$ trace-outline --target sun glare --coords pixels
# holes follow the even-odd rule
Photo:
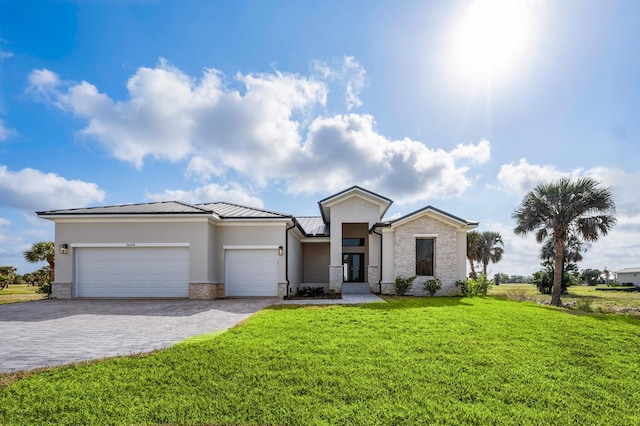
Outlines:
[[[527,50],[530,27],[529,17],[527,13],[526,0],[474,0],[465,9],[463,15],[456,22],[453,29],[453,45],[450,51],[455,72],[466,79],[478,80],[478,79],[494,81],[508,77],[521,62],[523,57]]]

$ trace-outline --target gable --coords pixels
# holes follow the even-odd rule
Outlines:
[[[324,199],[318,202],[321,211],[322,217],[325,222],[329,223],[331,219],[331,209],[337,206],[353,204],[353,200],[359,201],[360,205],[367,204],[374,206],[377,210],[376,217],[376,221],[381,219],[393,202],[393,201],[385,197],[357,186],[354,186]]]

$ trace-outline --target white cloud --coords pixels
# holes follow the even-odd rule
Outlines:
[[[88,82],[75,83],[63,82],[50,70],[37,70],[32,73],[30,92],[38,94],[37,98],[89,121],[82,133],[102,144],[115,157],[141,168],[147,156],[175,161],[190,158],[184,176],[206,182],[214,175],[224,179],[227,172],[236,173],[261,186],[273,181],[284,182],[287,192],[309,194],[337,190],[356,184],[384,193],[392,193],[399,203],[428,198],[447,198],[459,196],[471,186],[470,165],[487,162],[490,157],[490,143],[484,139],[476,144],[459,145],[451,151],[431,148],[419,141],[408,139],[390,140],[376,131],[374,117],[364,114],[323,116],[315,114],[315,109],[327,105],[328,87],[321,79],[344,78],[351,83],[351,106],[359,102],[358,94],[364,83],[365,70],[352,58],[346,57],[337,72],[329,66],[317,64],[316,78],[278,72],[266,74],[237,74],[234,84],[245,87],[242,91],[230,88],[219,71],[208,68],[200,79],[194,79],[163,60],[154,68],[140,68],[127,82],[128,100],[115,101]]]
[[[407,138],[393,142],[376,132],[374,117],[367,115],[350,114],[316,119],[309,127],[308,137],[299,156],[284,172],[290,174],[288,188],[292,193],[312,193],[322,191],[335,191],[356,184],[384,193],[392,193],[396,201],[401,204],[427,198],[449,198],[461,195],[472,184],[467,175],[468,167],[456,165],[457,154],[439,149],[432,149],[419,142]],[[481,144],[488,152],[490,145],[484,140]]]
[[[450,154],[456,159],[468,159],[476,164],[481,164],[490,160],[490,142],[484,138],[477,145],[469,144],[459,144]]]
[[[212,175],[220,176],[223,172],[220,166],[215,164],[210,159],[197,155],[190,159],[185,172],[185,178],[195,178],[203,182],[208,181]]]
[[[201,203],[222,201],[260,208],[264,207],[263,201],[259,198],[251,195],[247,192],[239,185],[235,184],[227,185],[220,185],[212,183],[207,185],[190,190],[172,190],[168,189],[160,193],[146,194],[146,198],[155,201],[160,201],[173,200],[191,203]]]
[[[350,56],[344,56],[341,63],[330,65],[326,62],[316,61],[313,64],[314,72],[322,79],[328,81],[338,81],[344,83],[345,99],[345,103],[348,111],[363,106],[359,96],[366,83],[366,71],[362,65],[356,61],[354,57]]]
[[[105,193],[96,184],[75,180],[68,180],[54,173],[45,173],[35,169],[27,168],[15,172],[10,170],[5,166],[0,166],[0,205],[21,210],[42,210],[83,206],[93,203],[103,201]]]
[[[6,59],[13,57],[14,55],[13,53],[8,51],[0,50],[0,62]]]
[[[9,220],[4,218],[0,218],[0,226],[6,226],[11,224],[11,220],[10,222]]]
[[[502,165],[498,174],[498,180],[502,187],[505,191],[514,195],[522,196],[539,184],[543,182],[548,182],[563,177],[568,177],[575,178],[583,174],[583,169],[576,169],[569,171],[561,171],[552,165],[537,165],[529,164],[527,160],[523,158],[516,164],[513,163]]]
[[[15,131],[6,127],[2,119],[0,119],[0,142],[6,141],[9,137],[11,135],[15,133]]]

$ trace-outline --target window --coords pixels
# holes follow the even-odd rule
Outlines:
[[[343,246],[364,246],[364,238],[343,238],[342,241]]]
[[[421,276],[434,276],[434,245],[435,239],[431,238],[421,238],[416,240],[416,275]]]

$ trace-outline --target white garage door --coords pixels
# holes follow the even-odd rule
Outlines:
[[[188,297],[189,269],[188,247],[146,247],[124,248],[101,248],[76,248],[76,267],[77,297],[133,298],[138,297]]]
[[[258,250],[241,249],[239,250],[227,250],[225,266],[226,276],[225,288],[227,296],[277,296],[278,292],[278,257],[277,250],[268,249]]]

